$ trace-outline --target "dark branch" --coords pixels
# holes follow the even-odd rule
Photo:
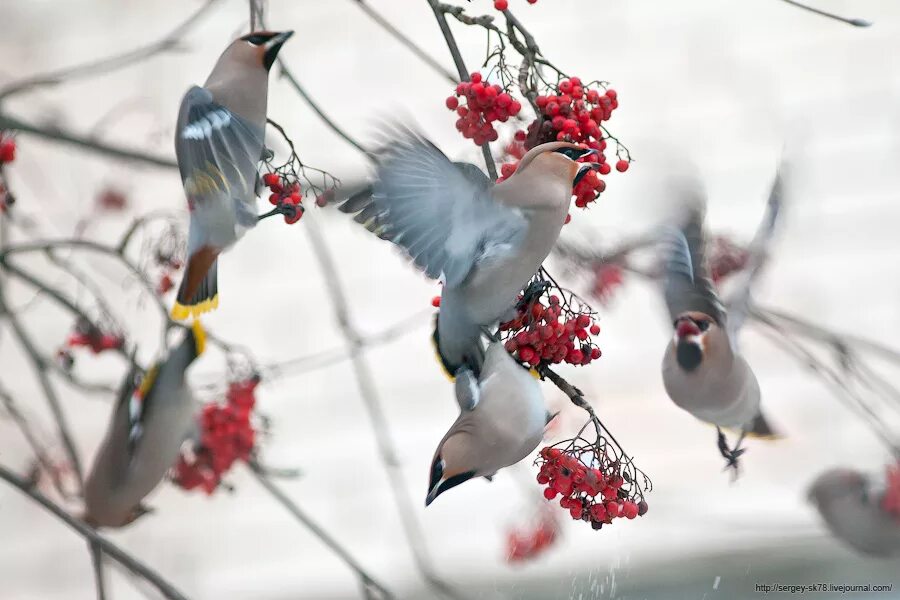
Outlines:
[[[34,489],[28,481],[16,475],[0,464],[0,477],[42,506],[61,520],[85,539],[98,545],[105,554],[133,573],[145,579],[157,589],[162,596],[170,600],[188,600],[185,596],[154,571],[140,561],[99,534],[94,530]]]
[[[52,125],[44,126],[37,126],[4,114],[0,114],[0,130],[5,129],[15,130],[21,133],[34,135],[46,139],[76,146],[115,159],[173,169],[177,167],[177,163],[169,157],[165,157],[119,147],[73,133]]]

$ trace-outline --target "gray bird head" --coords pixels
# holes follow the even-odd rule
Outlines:
[[[525,154],[518,164],[516,174],[528,169],[540,171],[544,175],[561,177],[574,186],[589,171],[593,168],[600,168],[598,163],[579,163],[578,160],[584,157],[597,154],[596,150],[584,148],[570,142],[549,142],[534,147]]]
[[[807,500],[820,507],[825,507],[838,500],[845,498],[854,497],[864,501],[867,488],[867,479],[862,473],[848,468],[836,468],[825,472],[817,478],[810,487],[807,496]]]
[[[698,368],[709,351],[715,350],[723,341],[718,338],[724,338],[724,333],[715,320],[710,316],[701,312],[692,311],[680,314],[674,322],[674,340],[676,351],[676,359],[680,367],[686,371],[691,372]]]
[[[450,489],[475,477],[477,473],[475,466],[478,458],[474,450],[472,434],[464,430],[449,433],[439,446],[432,463],[428,494],[425,502],[426,506],[430,505],[437,496]]]
[[[225,51],[218,63],[230,63],[253,67],[260,67],[268,71],[274,63],[283,44],[295,33],[291,30],[282,32],[262,31],[253,32],[234,41]]]

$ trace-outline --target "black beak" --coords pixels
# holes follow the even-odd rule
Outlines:
[[[286,41],[295,33],[292,29],[275,35],[265,44],[264,61],[264,66],[268,71],[274,63],[281,48]]]
[[[471,471],[453,476],[443,480],[439,472],[442,472],[442,467],[438,467],[439,463],[436,463],[432,470],[432,478],[430,484],[430,489],[426,497],[425,504],[427,508],[437,497],[446,491],[471,479],[475,476],[475,472]]]
[[[599,163],[580,163],[579,170],[576,175],[573,182],[573,186],[577,185],[582,178],[590,171],[594,169],[599,169],[600,165]],[[595,150],[590,150],[590,152],[595,153]]]

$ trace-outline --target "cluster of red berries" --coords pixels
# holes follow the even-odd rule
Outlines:
[[[633,519],[646,513],[649,507],[637,492],[637,486],[630,486],[634,491],[629,491],[627,472],[619,472],[615,463],[610,463],[606,469],[587,466],[578,458],[582,452],[570,448],[564,449],[555,446],[542,448],[536,463],[541,467],[536,481],[547,486],[543,495],[548,501],[560,496],[559,503],[561,507],[568,510],[573,519],[588,521],[596,531],[617,518]]]
[[[193,449],[192,456],[187,457],[183,454],[173,469],[172,480],[186,491],[199,487],[208,495],[213,493],[220,485],[223,476],[237,460],[247,461],[255,448],[256,432],[250,419],[255,405],[255,389],[260,381],[257,376],[247,380],[231,383],[227,392],[225,403],[211,402],[204,406],[199,420],[200,436],[199,444]]]
[[[881,506],[883,510],[893,515],[896,520],[900,521],[900,460],[896,463],[888,466],[886,470],[886,488],[881,500]]]
[[[547,550],[559,538],[560,532],[559,524],[554,516],[547,510],[541,510],[537,522],[528,528],[511,530],[507,536],[507,551],[506,558],[508,563],[515,563],[535,558]]]
[[[624,273],[621,265],[602,263],[594,267],[594,279],[592,293],[604,306],[608,305],[615,292],[622,284],[624,280]]]
[[[292,182],[286,177],[273,172],[263,174],[263,182],[271,191],[269,198],[270,203],[282,209],[285,223],[292,224],[300,220],[305,209],[302,205],[302,196],[300,183],[295,178]]]
[[[106,333],[102,331],[95,325],[85,319],[79,319],[76,323],[74,331],[69,336],[66,341],[67,348],[84,347],[88,347],[95,354],[108,350],[114,350],[121,349],[124,345],[124,339],[121,335],[113,333]]]
[[[569,296],[568,302],[562,302],[558,294],[550,294],[544,282],[534,282],[520,296],[517,305],[517,317],[500,324],[499,329],[507,351],[521,362],[537,368],[540,364],[557,364],[563,362],[575,365],[586,365],[601,356],[601,351],[590,339],[600,333],[600,327],[594,320],[589,308],[577,311],[572,309],[575,303],[581,304],[573,294],[559,290],[563,297]],[[535,294],[535,286],[544,291]],[[546,304],[541,300],[546,297]]]
[[[600,91],[582,83],[581,78],[573,77],[561,81],[551,94],[537,96],[535,101],[541,115],[529,125],[528,131],[517,131],[515,139],[522,142],[525,150],[550,141],[566,141],[596,150],[599,154],[587,157],[583,161],[599,163],[599,167],[586,173],[574,188],[575,203],[577,207],[584,208],[597,199],[607,186],[600,176],[607,175],[613,170],[604,153],[608,145],[600,124],[610,118],[613,111],[618,105],[617,94],[614,88]],[[501,173],[504,179],[516,171],[517,161],[501,165]],[[629,160],[620,159],[615,164],[616,171],[623,172],[629,168]]]
[[[749,254],[748,250],[739,246],[724,236],[716,236],[711,240],[709,254],[709,265],[710,275],[713,281],[717,283],[732,273],[742,270],[746,265],[749,258]]]
[[[12,163],[15,159],[16,151],[16,146],[15,139],[7,133],[3,132],[0,132],[0,164]]]
[[[158,250],[156,254],[156,263],[162,270],[157,285],[157,294],[163,295],[174,289],[175,285],[174,275],[182,266],[182,262],[176,258],[174,252]]]
[[[492,85],[484,82],[481,73],[476,72],[471,74],[470,81],[461,82],[456,86],[455,94],[448,97],[445,103],[448,109],[456,111],[459,117],[456,123],[456,127],[466,139],[471,139],[478,145],[498,140],[499,135],[493,125],[496,121],[505,122],[511,117],[516,116],[521,110],[521,104],[496,84]],[[460,103],[461,98],[466,104]]]

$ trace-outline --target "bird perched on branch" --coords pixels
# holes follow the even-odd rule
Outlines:
[[[851,469],[840,468],[829,470],[817,477],[809,489],[808,498],[815,506],[833,535],[859,552],[867,555],[886,558],[900,555],[900,523],[895,516],[887,512],[882,505],[881,496],[864,474]]]
[[[667,346],[662,365],[663,382],[668,395],[676,404],[696,417],[717,427],[719,449],[730,467],[736,467],[744,435],[768,438],[776,437],[760,408],[760,389],[752,368],[739,351],[738,335],[749,308],[751,286],[762,266],[780,207],[782,183],[780,174],[772,188],[764,218],[751,245],[748,262],[737,290],[729,299],[727,311],[708,275],[703,230],[705,196],[696,184],[688,191],[687,206],[688,216],[680,229],[668,228],[667,235],[669,254],[665,265],[664,296],[675,333]],[[740,438],[733,450],[729,449],[722,431],[722,427],[740,429]]]
[[[432,463],[426,506],[442,493],[474,477],[482,476],[490,478],[499,470],[517,463],[533,451],[541,441],[548,415],[538,382],[509,355],[501,342],[494,341],[487,348],[479,377],[466,367],[460,368],[456,375],[455,393],[462,412],[439,444]]]
[[[128,375],[119,394],[110,425],[85,484],[85,521],[94,526],[119,527],[129,524],[148,511],[141,502],[158,484],[177,460],[182,443],[192,432],[195,411],[191,394],[185,380],[185,371],[204,350],[206,337],[199,321],[195,321],[179,345],[170,350],[166,358],[149,370],[138,385],[135,381],[135,370]]]
[[[259,221],[255,209],[258,181],[258,164],[263,156],[267,108],[268,72],[282,46],[293,33],[259,31],[242,37],[230,44],[219,58],[203,87],[194,86],[184,95],[177,122],[175,144],[176,155],[191,214],[188,241],[186,269],[172,311],[173,318],[183,319],[218,307],[217,257]]]
[[[518,294],[537,271],[555,243],[566,218],[572,196],[572,188],[596,163],[575,162],[595,152],[564,141],[542,144],[525,153],[512,177],[494,185],[475,165],[451,162],[436,146],[410,131],[399,131],[384,145],[371,194],[358,194],[338,207],[345,213],[359,213],[354,218],[382,238],[399,245],[428,277],[444,281],[434,338],[441,364],[450,378],[461,366],[468,366],[477,376],[483,359],[482,328],[493,325],[511,309]]]

